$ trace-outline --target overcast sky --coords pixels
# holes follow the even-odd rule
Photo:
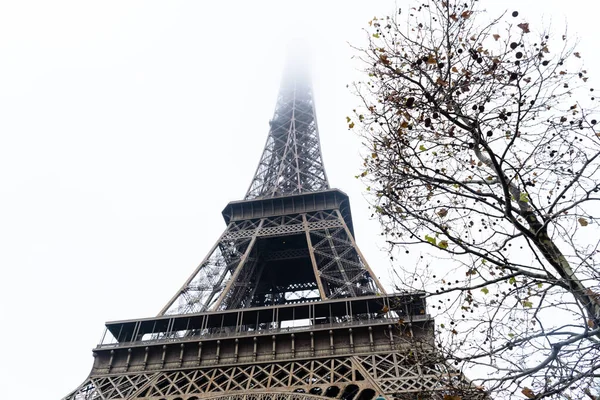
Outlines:
[[[345,86],[357,77],[347,42],[360,43],[363,28],[371,17],[394,12],[403,2],[383,1],[219,1],[47,1],[0,0],[0,286],[2,358],[0,365],[3,398],[59,399],[84,381],[92,365],[91,349],[98,343],[106,320],[155,316],[206,254],[225,227],[220,214],[227,202],[243,198],[259,158],[273,111],[287,44],[293,36],[306,36],[312,42],[317,114],[326,168],[331,185],[350,193],[357,240],[372,267],[386,281],[389,266],[375,220],[371,222],[360,184],[354,177],[360,168],[359,141],[346,127],[345,118],[356,103]],[[496,9],[518,9],[531,26],[541,25],[543,10],[545,22],[561,28],[567,19],[570,31],[581,36],[580,50],[593,80],[600,72],[594,46],[597,12],[584,0],[528,2],[526,10],[513,0],[487,3]]]

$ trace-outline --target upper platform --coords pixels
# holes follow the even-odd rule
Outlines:
[[[338,189],[331,189],[321,191],[309,192],[301,194],[236,201],[231,202],[221,211],[225,221],[228,225],[232,221],[238,221],[287,215],[338,209],[343,217],[350,231],[354,234],[349,197],[342,191]]]

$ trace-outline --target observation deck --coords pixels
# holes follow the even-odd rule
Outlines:
[[[395,350],[416,340],[430,342],[433,337],[433,321],[425,311],[425,300],[421,293],[399,293],[390,295],[370,296],[230,310],[212,311],[193,314],[173,315],[131,320],[108,322],[102,340],[94,350],[95,361],[92,374],[105,374],[164,369],[262,362],[277,360],[301,359]],[[403,337],[408,339],[403,345]]]

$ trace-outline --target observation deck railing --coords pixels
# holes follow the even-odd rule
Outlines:
[[[140,345],[151,345],[171,343],[188,342],[225,338],[231,338],[262,335],[270,335],[286,333],[293,333],[306,332],[318,330],[359,327],[367,325],[376,325],[395,324],[399,323],[399,318],[381,317],[380,318],[358,319],[353,319],[349,321],[339,322],[325,323],[297,326],[244,330],[234,331],[233,327],[228,327],[220,328],[218,332],[203,332],[191,333],[187,332],[180,336],[178,332],[168,333],[164,333],[164,337],[145,339],[134,341],[121,342],[113,343],[101,343],[97,345],[96,349],[101,349],[125,347]],[[424,322],[431,318],[429,314],[413,315],[409,320],[404,320],[403,323],[418,322]]]

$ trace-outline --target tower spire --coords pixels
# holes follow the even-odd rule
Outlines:
[[[312,89],[306,51],[300,51],[301,57],[288,51],[287,64],[280,88],[274,115],[270,122],[270,129],[264,149],[254,176],[245,197],[246,200],[293,195],[330,189],[323,163],[322,157]]]

